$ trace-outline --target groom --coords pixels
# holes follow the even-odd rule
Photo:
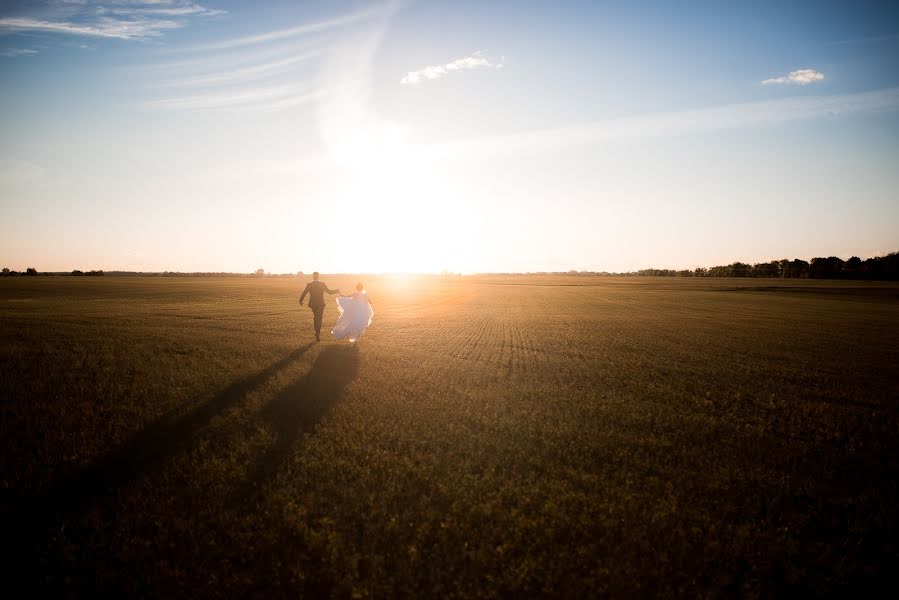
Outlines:
[[[310,296],[309,307],[312,311],[314,316],[314,323],[315,337],[316,341],[320,341],[320,333],[325,306],[324,293],[333,294],[339,293],[339,290],[331,290],[323,283],[319,281],[320,277],[319,272],[313,272],[313,281],[308,283],[299,299],[300,306],[302,305],[307,294]]]

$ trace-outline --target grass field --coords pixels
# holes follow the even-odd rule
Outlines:
[[[4,563],[8,584],[52,592],[203,596],[503,597],[513,595],[676,595],[859,594],[893,582],[899,551],[899,285],[846,282],[572,277],[374,278],[366,282],[376,310],[373,325],[358,344],[312,341],[310,311],[297,305],[300,279],[62,278],[0,278],[0,424]],[[323,277],[329,285],[350,289],[352,278]],[[326,326],[337,318],[333,301],[325,313]]]

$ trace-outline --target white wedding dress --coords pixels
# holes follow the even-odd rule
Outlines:
[[[355,342],[370,324],[374,313],[365,291],[354,293],[348,296],[336,298],[340,315],[331,333],[339,340],[347,339],[351,342]]]

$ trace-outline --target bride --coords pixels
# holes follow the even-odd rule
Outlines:
[[[370,324],[374,313],[370,300],[361,282],[356,284],[356,292],[347,295],[341,294],[337,300],[340,316],[331,332],[337,340],[347,339],[351,342],[355,342]]]

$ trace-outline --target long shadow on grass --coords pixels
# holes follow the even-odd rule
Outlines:
[[[233,383],[215,396],[184,413],[174,411],[160,418],[94,464],[62,482],[34,500],[3,524],[3,533],[7,540],[29,541],[39,544],[68,515],[78,514],[89,508],[105,495],[128,484],[155,467],[186,449],[194,436],[218,414],[243,400],[250,392],[260,387],[273,376],[299,359],[313,344],[308,344],[295,350],[285,357],[265,369]]]
[[[345,388],[355,379],[359,366],[359,354],[356,346],[330,346],[322,350],[308,374],[298,379],[279,392],[261,411],[261,415],[276,432],[276,443],[250,467],[244,489],[237,491],[240,496],[252,495],[260,489],[261,484],[272,478],[281,465],[290,457],[302,435],[312,431],[343,393]]]

